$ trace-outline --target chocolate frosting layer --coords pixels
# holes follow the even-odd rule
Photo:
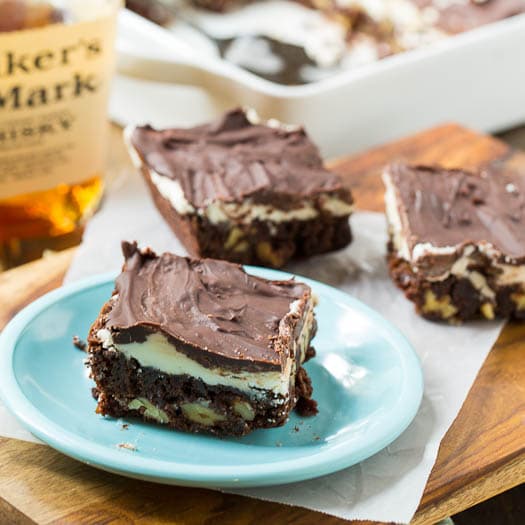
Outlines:
[[[344,200],[351,202],[350,194],[342,185],[339,176],[325,169],[317,148],[302,128],[291,129],[250,123],[243,109],[236,109],[227,113],[216,122],[187,129],[156,130],[148,126],[135,128],[131,138],[132,145],[149,168],[180,183],[186,198],[194,207],[200,208],[215,200],[230,202],[241,202],[249,196],[255,202],[267,202],[278,207],[292,206],[305,198],[328,192],[337,192]]]
[[[455,247],[469,243],[490,243],[504,255],[513,259],[521,259],[525,257],[525,175],[515,172],[489,169],[476,173],[459,170],[450,170],[429,166],[411,166],[404,164],[394,164],[387,169],[396,188],[398,205],[410,250],[418,243],[429,243],[437,247]]]
[[[310,293],[309,287],[293,280],[285,281],[271,281],[248,275],[241,266],[222,261],[209,259],[197,260],[164,253],[158,256],[150,250],[139,251],[136,244],[123,243],[125,262],[122,272],[116,280],[115,297],[105,324],[114,334],[115,341],[119,342],[119,332],[124,332],[124,339],[143,340],[149,333],[160,330],[170,338],[215,355],[207,360],[214,363],[219,357],[279,368],[287,356],[281,356],[274,347],[273,340],[278,335],[280,320],[290,312],[292,303]]]

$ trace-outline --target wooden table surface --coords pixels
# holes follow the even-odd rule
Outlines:
[[[207,523],[242,524],[254,523],[343,524],[342,520],[306,510],[207,490],[165,486],[133,480],[103,472],[70,459],[47,447],[0,437],[0,523],[69,523],[110,524],[143,522],[189,524]],[[525,325],[510,324],[503,331],[483,366],[457,418],[442,441],[438,456],[413,523],[428,524],[463,510],[525,481]],[[498,140],[477,134],[454,125],[446,125],[348,159],[335,160],[332,165],[351,187],[360,209],[382,210],[382,189],[378,174],[380,167],[389,160],[400,158],[421,162],[441,162],[451,166],[478,166],[495,160],[525,169],[525,155],[514,151]],[[59,286],[73,253],[70,249],[0,275],[0,328],[22,307],[47,291]],[[119,129],[114,128],[112,140],[112,172],[131,168],[121,143]],[[525,130],[504,136],[515,143],[525,143]],[[451,373],[458,373],[451,363]]]

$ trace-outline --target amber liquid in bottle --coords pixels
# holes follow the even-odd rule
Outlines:
[[[103,178],[98,172],[79,182],[72,184],[60,184],[50,189],[2,198],[0,194],[0,271],[7,269],[40,257],[47,250],[61,250],[75,245],[80,242],[86,220],[95,212],[103,193]],[[64,22],[64,14],[46,2],[32,3],[22,0],[0,0],[0,33],[32,29]]]
[[[49,190],[21,195],[0,201],[0,269],[7,269],[40,257],[47,250],[61,250],[75,245],[80,242],[85,222],[95,211],[103,193],[103,179],[99,176],[93,176],[84,182],[73,184],[62,184]]]

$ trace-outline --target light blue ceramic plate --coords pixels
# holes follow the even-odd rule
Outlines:
[[[121,420],[105,418],[95,414],[95,402],[91,395],[92,384],[84,364],[85,354],[71,346],[73,334],[85,337],[101,306],[111,295],[115,274],[94,277],[54,291],[36,301],[16,316],[0,336],[0,396],[30,431],[56,449],[72,457],[102,469],[133,477],[173,484],[210,487],[245,487],[287,483],[316,477],[348,467],[378,452],[401,434],[416,414],[422,395],[422,375],[418,359],[406,339],[382,317],[352,297],[321,283],[301,278],[310,285],[319,299],[317,314],[319,329],[314,341],[318,356],[305,365],[314,385],[314,396],[319,404],[319,414],[312,418],[302,418],[293,414],[285,427],[257,431],[243,438],[224,439],[182,433],[130,420],[126,430]],[[289,278],[287,273],[250,267],[248,272],[268,278]],[[123,443],[130,443],[136,450],[118,447]]]

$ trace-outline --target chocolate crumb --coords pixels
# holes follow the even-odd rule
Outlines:
[[[300,416],[307,417],[315,416],[318,412],[318,406],[316,401],[312,399],[309,399],[302,397],[298,399],[295,409]]]
[[[130,443],[124,443],[126,442],[117,444],[117,447],[120,448],[126,449],[132,451],[136,451],[137,449],[138,448],[134,445]]]
[[[315,349],[311,346],[309,346],[305,354],[305,357],[304,362],[306,362],[315,357],[316,353]]]
[[[73,345],[78,349],[85,352],[87,347],[87,343],[83,340],[77,335],[74,335],[72,339]]]
[[[472,200],[473,204],[477,206],[483,205],[486,202],[484,198],[480,196],[474,196]]]

